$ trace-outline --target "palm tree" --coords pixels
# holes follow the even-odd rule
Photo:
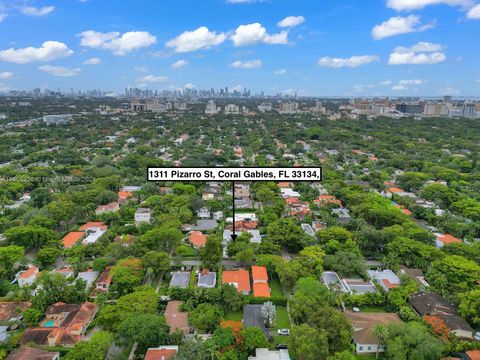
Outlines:
[[[376,355],[376,359],[378,359],[380,346],[385,344],[384,343],[385,341],[388,336],[388,329],[383,325],[379,324],[375,326],[373,330],[373,334],[379,341],[379,343],[377,347]]]

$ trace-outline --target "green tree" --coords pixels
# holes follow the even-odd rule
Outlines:
[[[222,308],[217,305],[213,305],[206,303],[202,303],[189,313],[189,323],[194,326],[198,330],[203,332],[212,333],[218,325],[224,313]]]
[[[38,226],[22,226],[20,227],[14,227],[9,229],[5,231],[4,235],[8,243],[25,247],[26,248],[33,248],[38,249],[46,245],[55,239],[55,234],[51,230]]]
[[[113,336],[109,333],[104,331],[96,332],[88,341],[83,341],[79,342],[69,351],[65,357],[66,360],[102,360],[104,359],[113,340]]]
[[[472,325],[476,326],[480,325],[480,289],[475,289],[468,292],[460,294],[459,297],[460,300],[459,309],[460,314],[469,321]]]
[[[25,252],[24,247],[15,245],[11,245],[5,246],[0,247],[0,278],[4,277],[8,274],[12,274],[13,270],[14,264],[20,261],[24,258]]]
[[[135,343],[138,343],[138,348],[141,352],[147,349],[147,348],[156,346],[159,344],[164,344],[168,343],[168,338],[169,328],[165,321],[165,317],[151,314],[143,314],[137,316],[129,317],[120,324],[116,336],[116,343],[122,346],[131,346]]]
[[[35,257],[36,262],[42,267],[45,267],[54,263],[59,256],[61,255],[61,251],[57,248],[51,247],[46,247],[41,249],[37,252],[37,253]]]
[[[148,251],[142,258],[142,268],[146,269],[147,273],[152,273],[157,275],[168,272],[171,268],[170,258],[168,254],[164,252]]]
[[[244,353],[248,355],[254,354],[256,348],[268,348],[268,341],[264,333],[259,328],[255,327],[246,327],[241,330],[240,335],[243,340],[241,347]]]
[[[223,251],[221,241],[219,237],[214,235],[210,235],[207,239],[205,246],[201,249],[200,254],[200,258],[202,262],[203,267],[207,268],[212,270],[217,268],[218,265],[222,259],[223,255]]]
[[[289,341],[289,350],[293,358],[300,360],[325,360],[329,352],[327,336],[324,331],[320,331],[306,324],[293,326]]]

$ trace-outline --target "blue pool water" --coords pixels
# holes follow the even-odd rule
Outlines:
[[[44,327],[53,327],[55,324],[56,323],[52,320],[50,320],[44,323]]]

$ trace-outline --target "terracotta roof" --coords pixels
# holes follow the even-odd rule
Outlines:
[[[439,241],[446,245],[447,244],[455,243],[459,243],[463,242],[459,239],[449,234],[443,234],[445,235],[438,236],[437,239]]]
[[[402,322],[398,315],[395,313],[346,313],[346,317],[351,323],[354,330],[354,339],[356,344],[377,344],[379,343],[378,339],[374,336],[373,331],[376,325],[387,325],[393,323],[398,323]]]
[[[469,360],[480,360],[480,350],[470,350],[472,351],[467,351],[466,354],[468,356]]]
[[[106,230],[107,228],[107,226],[102,222],[89,222],[81,226],[79,230],[82,231],[88,230],[88,229],[92,228],[99,227],[103,230]]]
[[[253,286],[253,293],[254,297],[261,297],[270,298],[271,296],[269,287],[267,283],[254,283]]]
[[[23,312],[24,311],[31,306],[31,303],[27,302],[0,302],[0,321],[7,321],[17,316],[17,311]]]
[[[9,356],[4,360],[51,360],[55,358],[58,358],[59,354],[58,352],[49,352],[41,349],[35,348],[26,347],[22,348],[16,350],[9,354]]]
[[[120,191],[119,190],[118,195],[119,200],[124,200],[128,199],[128,198],[133,196],[133,192],[125,191]]]
[[[192,231],[192,232],[189,237],[189,240],[193,245],[197,247],[204,247],[207,241],[207,236],[203,235],[200,231]]]
[[[31,276],[35,276],[39,271],[38,267],[34,266],[31,266],[26,270],[21,273],[18,277],[21,278],[25,278],[23,279],[30,278]]]
[[[250,292],[251,289],[250,284],[250,277],[249,272],[243,269],[241,269],[234,271],[224,271],[222,275],[222,284],[231,284],[236,287],[238,291],[243,292]]]
[[[119,207],[119,203],[117,202],[112,202],[107,204],[101,205],[100,205],[96,208],[96,212],[104,212],[111,211],[118,208]]]
[[[111,283],[112,279],[110,273],[112,266],[108,266],[108,267],[104,269],[104,270],[99,277],[96,282],[98,284],[105,284],[109,285]]]
[[[164,315],[165,315],[166,321],[170,328],[170,333],[174,333],[178,329],[182,331],[186,336],[190,331],[188,320],[188,312],[180,312],[180,307],[182,303],[181,301],[168,301],[166,309]]]
[[[293,183],[289,182],[279,182],[278,185],[280,188],[289,188],[293,187]]]
[[[148,349],[148,350],[145,356],[145,360],[167,360],[172,359],[176,356],[177,351],[173,349],[164,349],[160,348],[158,349]]]
[[[400,285],[398,284],[393,284],[387,279],[382,279],[382,281],[387,288],[389,289],[393,289],[398,287]]]
[[[254,282],[260,280],[268,281],[268,275],[266,267],[262,266],[252,266],[251,268],[252,274],[252,278]]]
[[[67,249],[72,247],[86,234],[83,232],[77,231],[79,232],[71,232],[66,235],[62,240],[63,246]]]
[[[391,193],[395,193],[406,192],[403,189],[394,187],[392,187],[387,190]]]

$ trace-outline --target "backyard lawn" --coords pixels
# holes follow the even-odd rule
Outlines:
[[[278,297],[283,298],[285,297],[282,291],[282,288],[280,282],[277,277],[274,277],[269,283],[271,291],[271,296],[274,297]]]
[[[360,311],[360,312],[369,313],[382,313],[386,312],[385,308],[381,307],[371,306],[362,306],[364,307],[359,307]]]
[[[175,249],[175,253],[177,256],[186,257],[193,257],[197,256],[197,250],[190,246],[185,244],[181,244]]]
[[[277,330],[284,328],[290,329],[291,327],[290,321],[288,316],[287,307],[276,306],[277,314],[276,320],[274,326],[271,327],[270,332],[273,338],[272,350],[277,344],[283,344],[287,343],[289,336],[281,336],[277,335]]]
[[[224,320],[241,321],[243,320],[243,309],[241,309],[235,312],[231,311],[226,312],[224,316]]]

